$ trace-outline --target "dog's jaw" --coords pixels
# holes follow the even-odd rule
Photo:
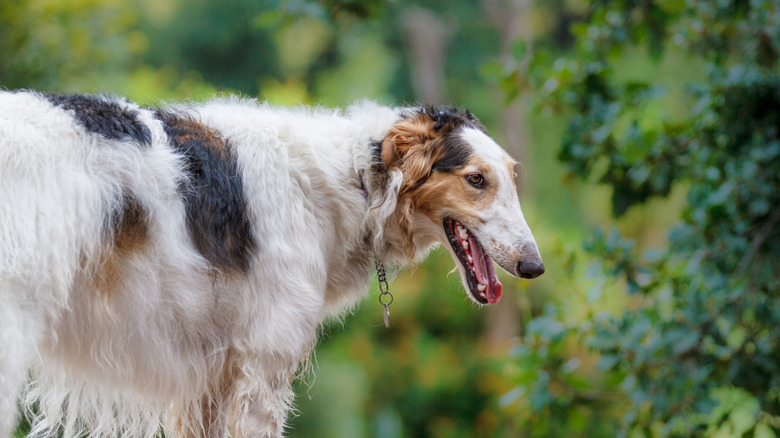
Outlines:
[[[502,285],[498,278],[491,258],[486,252],[473,232],[454,219],[446,218],[443,225],[454,258],[458,263],[464,286],[470,293],[470,297],[478,304],[495,304],[499,301],[502,291]]]

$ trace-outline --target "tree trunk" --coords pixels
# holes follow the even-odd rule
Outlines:
[[[446,76],[444,67],[446,50],[449,40],[447,29],[442,19],[437,15],[429,10],[418,7],[410,7],[404,12],[402,21],[405,25],[406,35],[411,52],[410,67],[410,73],[415,96],[425,104],[438,105],[445,103],[446,99]]]

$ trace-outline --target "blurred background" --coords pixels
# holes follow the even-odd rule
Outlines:
[[[290,420],[290,437],[641,437],[686,436],[773,437],[780,431],[780,279],[780,133],[780,5],[771,0],[625,0],[615,1],[555,0],[388,1],[374,0],[0,0],[0,88],[117,94],[150,106],[183,99],[203,100],[215,95],[240,94],[282,105],[342,106],[367,98],[391,105],[447,103],[472,110],[522,166],[519,178],[520,199],[544,259],[548,273],[532,282],[503,275],[504,295],[499,305],[480,309],[469,303],[447,251],[436,251],[414,271],[401,271],[390,285],[394,296],[392,328],[383,328],[376,287],[355,311],[323,325],[314,361],[295,382],[297,414]]]

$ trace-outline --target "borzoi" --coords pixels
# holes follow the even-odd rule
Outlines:
[[[154,436],[162,425],[167,436],[242,437],[281,437],[292,398],[291,377],[309,353],[323,318],[347,310],[366,294],[375,261],[400,265],[419,260],[438,242],[446,245],[456,262],[469,297],[478,304],[497,303],[502,291],[492,261],[513,275],[533,279],[545,270],[517,198],[513,169],[516,163],[491,139],[477,119],[468,112],[428,108],[389,108],[366,102],[342,110],[285,109],[234,98],[151,109],[117,98],[0,91],[0,437],[10,437],[19,415],[17,405],[21,392],[37,436]]]

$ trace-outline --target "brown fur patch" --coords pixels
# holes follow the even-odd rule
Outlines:
[[[175,129],[178,134],[177,140],[183,143],[194,141],[202,143],[223,153],[227,153],[227,146],[226,142],[219,133],[219,132],[190,117],[179,117],[168,123],[175,123]]]
[[[120,217],[116,219],[116,224],[114,228],[114,249],[118,252],[122,252],[126,253],[135,251],[144,246],[148,238],[149,232],[149,222],[148,215],[143,206],[138,199],[131,195],[124,196],[123,208]]]
[[[144,208],[138,199],[131,195],[126,194],[123,199],[122,209],[111,216],[109,225],[112,231],[112,238],[111,243],[106,249],[102,260],[92,279],[92,286],[107,296],[111,296],[115,290],[119,288],[124,280],[124,271],[127,258],[134,253],[142,250],[148,241],[149,235],[149,218]]]
[[[405,119],[395,124],[386,135],[382,147],[382,161],[390,168],[398,166],[407,161],[406,157],[411,151],[417,158],[428,155],[430,158],[434,158],[435,151],[433,139],[442,136],[433,130],[434,121],[425,114],[418,113],[413,116]],[[421,168],[416,168],[417,172],[409,175],[409,179],[419,176]]]
[[[444,219],[444,217],[451,216],[464,223],[482,223],[478,213],[488,208],[492,204],[498,189],[495,176],[489,167],[483,161],[476,157],[472,157],[468,164],[460,171],[449,173],[434,172],[426,183],[419,187],[411,196],[414,202],[415,209],[429,217],[433,221],[438,222]],[[486,186],[481,189],[474,188],[466,181],[466,176],[475,171],[477,171],[483,175],[486,181]]]

